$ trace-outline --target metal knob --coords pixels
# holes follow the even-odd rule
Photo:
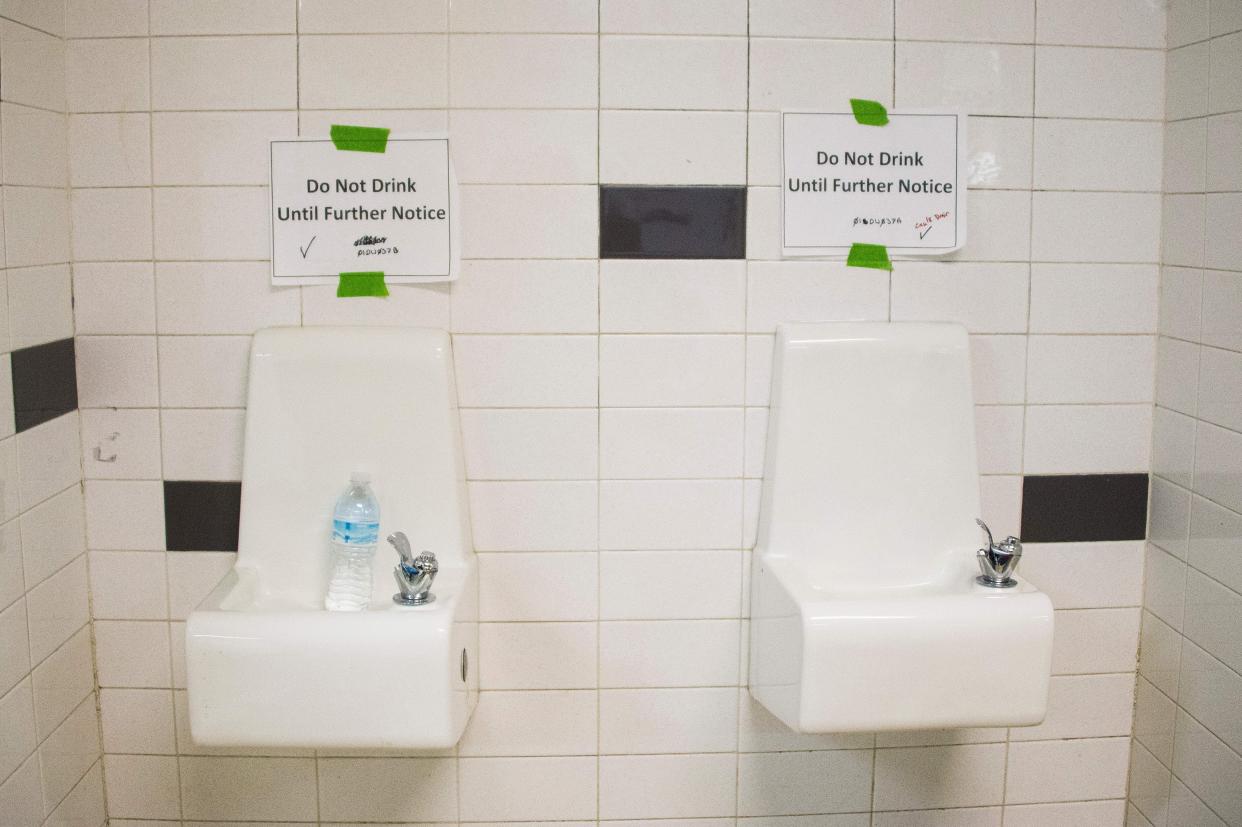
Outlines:
[[[425,605],[435,600],[435,596],[430,593],[431,587],[438,570],[438,563],[434,554],[428,551],[421,552],[417,557],[413,556],[408,539],[403,532],[395,532],[387,537],[387,541],[395,548],[401,560],[394,569],[394,578],[398,586],[398,593],[393,595],[393,601],[399,605],[412,606]]]
[[[976,519],[977,525],[983,529],[987,536],[987,545],[977,551],[977,558],[981,573],[975,580],[978,584],[993,588],[1010,588],[1017,585],[1017,580],[1012,577],[1022,554],[1022,544],[1018,537],[1010,535],[1002,543],[996,543],[989,528],[982,519]]]

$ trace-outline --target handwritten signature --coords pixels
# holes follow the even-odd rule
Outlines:
[[[950,215],[950,210],[943,212],[938,212],[926,217],[921,220],[915,222],[915,227],[919,232],[919,238],[922,239],[931,231],[935,223],[942,221]]]

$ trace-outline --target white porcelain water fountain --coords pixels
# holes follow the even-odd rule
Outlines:
[[[811,733],[1039,724],[1046,714],[1054,612],[1048,597],[1020,578],[993,577],[991,584],[981,583],[977,552],[987,542],[976,523],[980,510],[968,338],[961,326],[944,323],[827,323],[783,325],[778,333],[758,541],[753,555],[750,692],[791,729]],[[1017,562],[1001,543],[990,549],[985,574]]]
[[[401,748],[450,748],[460,738],[477,698],[477,568],[471,540],[449,336],[443,331],[402,328],[276,328],[256,333],[251,352],[238,557],[234,569],[189,617],[186,629],[188,700],[192,739],[203,745]],[[334,501],[353,470],[368,470],[381,508],[380,537],[404,531],[415,550],[435,553],[438,565],[430,600],[412,606],[395,603],[393,569],[401,558],[383,541],[376,553],[370,606],[359,613],[323,610],[329,563],[329,532]]]

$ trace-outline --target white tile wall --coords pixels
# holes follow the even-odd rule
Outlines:
[[[747,33],[748,4],[739,0],[710,0],[690,6],[665,4],[655,0],[604,0],[600,5],[600,31],[605,33],[640,34],[702,34],[743,35]]]
[[[957,3],[946,7],[929,0],[897,0],[897,35],[902,38],[965,41],[1032,43],[1034,36],[1034,21],[1035,4],[1027,0],[1004,0],[1000,3]],[[986,8],[989,13],[980,13]]]
[[[498,35],[462,35],[453,37],[449,69],[449,94],[454,106],[468,108],[521,109],[567,108],[595,108],[599,99],[599,60],[596,37],[587,36]],[[521,78],[521,83],[513,83],[513,78]]]
[[[196,110],[229,109],[253,110],[287,108],[296,103],[298,93],[296,58],[298,43],[290,35],[246,38],[208,37],[183,37],[151,38],[150,45],[151,110]]]
[[[746,140],[747,118],[744,112],[674,112],[613,109],[600,111],[599,177],[602,182],[625,184],[744,184],[746,179]]]
[[[602,333],[739,333],[743,331],[747,316],[747,264],[741,261],[700,261],[688,260],[636,261],[615,259],[600,262],[599,307],[599,325]]]
[[[783,109],[815,108],[830,100],[843,100],[851,96],[878,100],[886,105],[891,103],[894,72],[891,42],[870,40],[824,41],[787,37],[794,32],[786,32],[786,36],[774,38],[753,37],[750,46],[749,110],[778,112]]]
[[[1150,5],[1137,10],[1124,0],[1101,0],[1088,6],[1075,3],[1070,0],[1049,0],[1038,5],[1036,25],[1036,42],[1043,43],[1130,47],[1162,48],[1165,44],[1166,18],[1164,7]]]
[[[459,180],[464,183],[595,183],[598,160],[596,150],[597,116],[593,110],[486,110],[454,109],[451,114],[452,123],[454,167]],[[502,143],[494,139],[499,133],[507,136]]]
[[[1035,58],[1041,70],[1035,78],[1035,115],[1048,117],[1093,118],[1159,119],[1163,110],[1161,91],[1164,72],[1164,53],[1159,49],[1111,50],[1072,47],[1040,46],[1035,49]],[[1092,83],[1081,83],[1084,73],[1090,73]]]
[[[1242,252],[1223,228],[1234,222],[1241,183],[1236,172],[1242,149],[1236,138],[1236,113],[1208,115],[1238,109],[1237,86],[1242,80],[1242,64],[1237,59],[1237,3],[1215,0],[1177,3],[1170,9],[1166,141],[1178,146],[1166,156],[1166,196],[1156,395],[1152,501],[1144,594],[1143,651],[1136,707],[1129,801],[1134,823],[1160,825],[1237,823],[1242,817],[1242,761],[1240,688],[1242,664],[1235,642],[1242,605],[1236,562],[1242,528],[1242,498],[1237,495],[1242,458],[1242,421],[1238,416],[1242,379],[1238,374],[1242,305],[1236,300]]]
[[[149,56],[141,40],[122,39],[72,40],[68,42],[66,69],[70,111],[79,112],[124,112],[145,110],[149,108],[150,92]]]
[[[810,319],[959,319],[973,332],[985,517],[1016,532],[1023,473],[1147,471],[1158,323],[1182,331],[1202,318],[1203,341],[1216,349],[1241,351],[1242,280],[1185,274],[1160,281],[1159,224],[1182,226],[1204,212],[1164,209],[1157,172],[1164,157],[1164,11],[1111,1],[1089,9],[1062,2],[723,0],[674,6],[644,0],[70,0],[59,25],[30,10],[41,4],[0,4],[0,130],[11,107],[48,128],[45,115],[68,111],[66,155],[73,200],[46,155],[5,166],[33,184],[4,188],[9,267],[73,266],[90,593],[95,620],[109,812],[114,825],[601,820],[721,827],[740,817],[757,827],[814,815],[816,825],[1120,823],[1129,753],[1127,711],[1139,630],[1141,544],[1033,548],[1030,573],[1055,597],[1060,636],[1054,712],[1042,728],[885,741],[793,736],[740,691],[745,637],[745,548],[754,540],[773,331],[779,321]],[[249,333],[272,324],[428,324],[452,330],[476,545],[481,566],[483,700],[456,755],[434,757],[200,755],[177,724],[180,618],[231,560],[163,552],[162,479],[236,479]],[[329,288],[275,290],[266,284],[264,140],[285,133],[321,134],[333,121],[451,131],[468,216],[462,278],[450,288],[399,288],[387,302],[344,303]],[[971,245],[951,262],[902,262],[892,274],[780,260],[776,243],[779,160],[775,112],[872,97],[897,107],[960,106],[973,115]],[[597,261],[597,184],[749,184],[748,262]],[[31,680],[35,708],[57,710],[36,735],[46,739],[89,693],[89,637],[79,631],[42,663]],[[1182,174],[1191,181],[1227,163],[1236,144],[1227,95],[1196,103],[1216,153]],[[1207,34],[1167,60],[1170,87],[1198,72],[1229,72],[1233,52],[1191,53]],[[68,674],[86,653],[80,696],[38,700],[50,674]],[[1119,575],[1111,590],[1080,589],[1068,574],[1105,560]],[[1231,564],[1211,541],[1185,544],[1220,578]],[[1208,400],[1217,431],[1234,427],[1230,393]],[[24,592],[0,612],[24,623],[33,601]],[[1185,479],[1194,480],[1194,421],[1184,450]],[[9,308],[31,281],[9,273]],[[1107,143],[1117,157],[1093,164],[1083,154]],[[1208,360],[1222,383],[1234,375],[1228,358]],[[14,770],[13,790],[27,783],[36,760]],[[1178,32],[1198,32],[1193,14],[1176,15]],[[33,245],[33,227],[64,228]]]
[[[898,91],[896,102],[898,106],[913,108],[926,107],[963,108],[973,114],[1007,116],[1031,115],[1034,50],[1029,46],[924,42],[898,42],[896,70]],[[977,71],[981,63],[989,67],[985,72]]]
[[[69,169],[72,150],[66,100],[66,4],[59,2],[10,2],[0,3],[0,189],[4,218],[0,238],[0,262],[5,299],[0,308],[0,514],[0,746],[0,824],[98,827],[105,823],[101,752],[91,645],[88,565],[78,444],[79,417],[75,411],[16,433],[10,351],[74,337]]]
[[[746,106],[747,41],[741,38],[663,37],[605,35],[600,38],[599,55],[600,79],[600,106],[612,109],[744,110]]]
[[[446,98],[446,59],[447,39],[444,35],[372,35],[305,36],[299,39],[298,50],[299,105],[309,108],[409,108],[443,106]],[[417,82],[411,84],[408,78],[417,78]]]

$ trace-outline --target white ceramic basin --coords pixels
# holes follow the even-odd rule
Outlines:
[[[789,727],[802,732],[847,732],[1040,724],[1046,714],[1054,611],[1047,597],[1023,581],[1016,588],[1000,590],[977,585],[970,571],[943,586],[837,595],[808,585],[804,573],[786,561],[756,559],[754,576],[761,613],[752,622],[757,697]]]
[[[1046,712],[1054,613],[1047,597],[1025,582],[1004,590],[977,585],[975,551],[985,539],[974,523],[980,509],[967,336],[961,326],[936,323],[825,323],[782,326],[778,335],[759,535],[753,558],[750,693],[792,729],[803,732],[845,732],[1039,724]]]
[[[399,607],[390,600],[391,590],[374,596],[369,610],[361,612],[329,612],[316,605],[261,597],[254,570],[234,569],[187,620],[190,725],[195,742],[203,745],[353,747],[424,749],[453,747],[468,718],[476,687],[477,625],[472,622],[476,575],[473,568],[441,568],[433,589],[437,599],[425,607]]]
[[[203,745],[425,749],[453,747],[464,729],[477,698],[477,566],[470,538],[449,337],[442,331],[395,328],[279,328],[257,332],[252,346],[244,458],[239,553],[234,569],[188,618],[186,648],[190,729],[194,741]],[[359,612],[327,612],[323,607],[330,561],[329,529],[333,504],[353,470],[369,471],[381,510],[380,536],[404,530],[416,551],[434,551],[440,564],[429,605],[408,608],[393,604],[395,551],[382,541],[375,557],[370,608]]]

